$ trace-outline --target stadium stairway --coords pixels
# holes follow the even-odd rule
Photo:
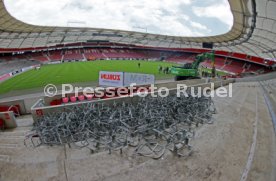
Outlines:
[[[0,162],[11,162],[17,158],[13,157],[20,152],[20,150],[25,149],[24,143],[24,139],[27,132],[29,132],[32,128],[33,121],[31,115],[26,115],[28,116],[23,116],[19,117],[16,119],[18,126],[17,128],[9,130],[0,131]]]

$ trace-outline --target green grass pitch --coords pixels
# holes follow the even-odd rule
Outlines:
[[[156,79],[160,79],[173,78],[173,75],[158,74],[158,66],[160,65],[164,67],[168,66],[170,67],[174,64],[170,63],[162,62],[138,61],[123,61],[125,60],[117,61],[104,61],[82,62],[68,63],[52,65],[45,65],[39,70],[33,70],[23,73],[12,78],[0,84],[0,94],[7,93],[14,90],[22,90],[43,87],[50,83],[57,85],[68,83],[89,82],[97,82],[99,75],[99,71],[109,71],[130,72],[137,73],[154,74],[156,77]],[[141,69],[138,68],[138,62],[142,63],[141,64]]]

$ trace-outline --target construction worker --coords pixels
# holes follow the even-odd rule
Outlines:
[[[163,70],[162,66],[159,65],[159,74],[162,73],[162,68]]]

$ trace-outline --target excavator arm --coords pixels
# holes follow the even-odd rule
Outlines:
[[[193,78],[197,78],[199,76],[198,74],[198,70],[200,63],[201,63],[207,60],[211,60],[212,64],[212,77],[215,77],[216,73],[215,68],[215,54],[213,50],[212,52],[208,52],[197,55],[194,62],[191,64],[187,64],[182,67],[173,67],[171,73],[172,71],[172,74],[176,75],[176,80],[187,79]]]
[[[210,61],[211,59],[212,65],[213,68],[215,64],[215,56],[214,52],[208,52],[206,53],[200,54],[196,56],[196,60],[192,63],[192,68],[194,69],[198,69],[198,68],[200,64],[201,63],[209,59]]]
[[[214,51],[210,52],[209,52],[201,54],[196,57],[196,61],[193,62],[194,66],[193,67],[194,69],[198,69],[199,66],[201,62],[203,62],[207,60],[211,60],[212,72],[212,77],[214,78],[216,76],[215,61],[215,55]]]

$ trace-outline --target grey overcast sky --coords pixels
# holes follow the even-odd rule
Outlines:
[[[138,31],[145,32],[146,30],[150,33],[179,36],[205,36],[223,34],[230,30],[233,24],[233,19],[228,0],[4,0],[6,7],[11,14],[18,19],[28,23],[39,25],[67,26],[69,22],[86,22],[84,23],[69,23],[69,26],[88,27],[114,29]]]

